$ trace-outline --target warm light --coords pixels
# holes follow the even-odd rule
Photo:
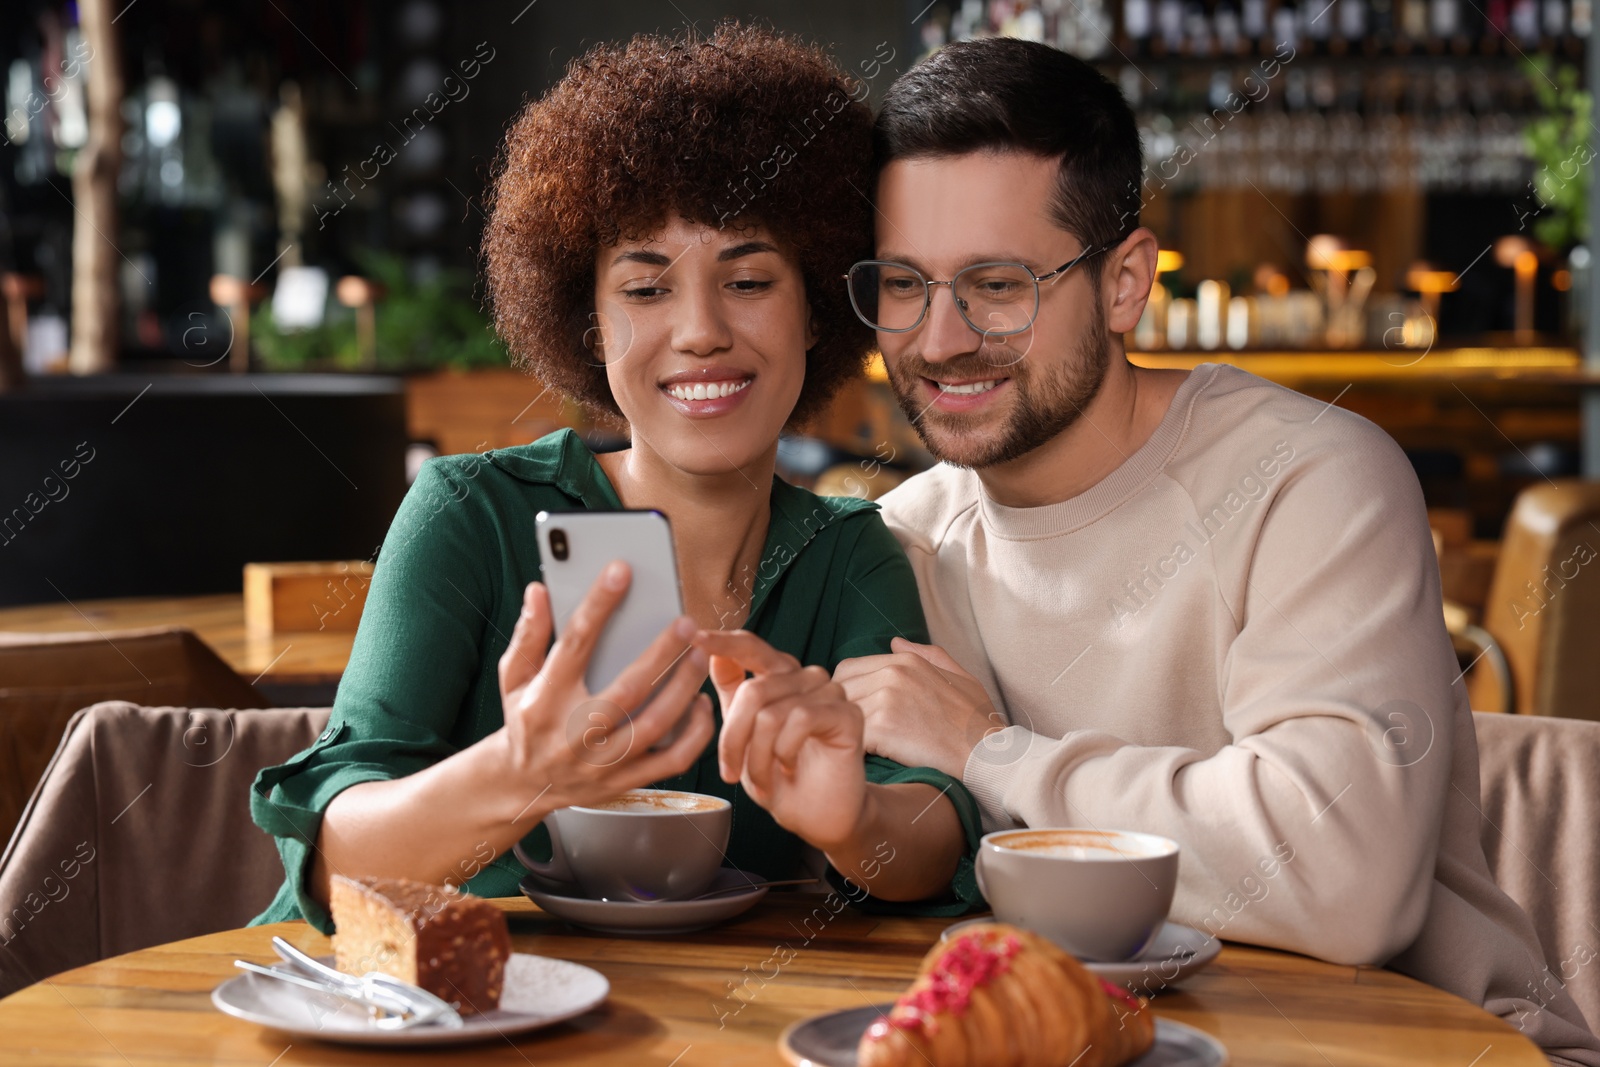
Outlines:
[[[1454,292],[1460,286],[1455,272],[1436,270],[1426,265],[1418,264],[1409,269],[1406,275],[1406,285],[1419,293],[1439,293]]]
[[[1526,238],[1516,235],[1507,235],[1495,240],[1493,247],[1493,256],[1498,265],[1509,268],[1516,266],[1522,256],[1530,254],[1532,249],[1531,242]]]
[[[1531,278],[1536,275],[1538,267],[1538,257],[1533,251],[1524,251],[1517,255],[1513,264],[1517,278]]]
[[[1178,251],[1167,249],[1160,249],[1158,253],[1156,269],[1157,274],[1172,272],[1182,268],[1184,264],[1184,256]]]
[[[1335,250],[1327,258],[1328,269],[1339,272],[1352,272],[1367,267],[1371,265],[1371,255],[1365,251],[1349,249]]]
[[[1571,274],[1569,270],[1563,269],[1559,269],[1552,274],[1551,279],[1551,283],[1554,289],[1563,292],[1569,291],[1571,287]]]
[[[335,295],[339,302],[347,307],[356,308],[381,300],[384,295],[383,287],[363,277],[355,275],[347,275],[339,279],[335,288]]]
[[[881,352],[873,351],[869,356],[866,368],[866,373],[868,380],[876,382],[887,382],[888,378]]]
[[[1257,290],[1272,296],[1284,296],[1290,291],[1290,281],[1287,275],[1274,264],[1268,262],[1264,262],[1257,265],[1253,274],[1253,283]]]
[[[1348,248],[1343,239],[1331,234],[1317,234],[1308,239],[1305,257],[1307,266],[1313,269],[1333,269],[1332,257]]]

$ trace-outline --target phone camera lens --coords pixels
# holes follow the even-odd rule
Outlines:
[[[561,529],[551,529],[549,537],[549,541],[551,552],[555,559],[559,561],[565,561],[568,557],[568,544],[565,532]]]

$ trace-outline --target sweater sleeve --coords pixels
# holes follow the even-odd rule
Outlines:
[[[314,745],[283,764],[260,771],[251,793],[251,813],[256,824],[276,838],[287,879],[272,908],[256,921],[274,921],[302,917],[327,933],[332,927],[326,911],[305,890],[323,812],[338,793],[360,782],[404,778],[456,752],[451,740],[462,701],[479,667],[484,628],[494,612],[481,524],[473,519],[471,475],[452,473],[443,462],[429,461],[406,496],[386,536],[376,566],[347,669],[340,682],[330,723]]]
[[[1425,919],[1449,782],[1453,722],[1463,693],[1441,615],[1438,577],[1419,486],[1403,454],[1380,430],[1364,425],[1341,444],[1307,456],[1276,493],[1252,544],[1232,563],[1237,577],[1230,609],[1238,625],[1221,673],[1223,724],[1232,741],[1210,756],[1186,747],[1135,746],[1104,730],[1074,731],[1056,739],[1013,725],[981,742],[970,754],[963,777],[994,824],[1108,826],[1158,833],[1183,846],[1174,918],[1212,933],[1350,964],[1381,964],[1413,942]]]
[[[914,574],[901,547],[875,511],[851,519],[861,530],[847,558],[845,587],[841,595],[838,632],[842,638],[827,665],[830,672],[845,658],[888,653],[893,636],[920,643],[929,641]],[[963,832],[963,853],[945,898],[914,902],[886,902],[870,897],[856,903],[868,911],[936,916],[955,916],[983,903],[972,866],[983,830],[977,802],[958,779],[930,767],[908,767],[878,755],[866,756],[866,778],[874,784],[926,784],[939,791],[954,807]],[[829,876],[836,889],[848,894],[849,888],[835,871]]]

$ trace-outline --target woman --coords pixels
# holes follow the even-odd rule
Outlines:
[[[772,878],[797,871],[809,845],[881,901],[934,900],[924,907],[953,914],[977,897],[969,862],[979,831],[975,804],[954,778],[863,756],[860,712],[829,679],[841,658],[886,652],[894,635],[927,641],[912,572],[871,504],[817,497],[774,478],[778,431],[809,419],[861,365],[868,344],[837,281],[869,239],[870,115],[821,51],[764,31],[722,26],[709,39],[643,39],[591,51],[510,129],[484,248],[497,328],[519,363],[631,437],[628,450],[596,456],[569,430],[520,447],[429,461],[401,507],[383,547],[330,725],[312,748],[257,778],[252,816],[278,839],[288,878],[262,922],[303,916],[326,931],[328,877],[337,872],[456,882],[483,896],[515,895],[523,870],[507,853],[520,839],[546,857],[545,814],[649,784],[726,796],[734,805],[728,861]],[[621,507],[661,509],[671,520],[687,612],[613,686],[596,695],[582,689],[588,649],[629,581],[621,563],[600,580],[554,644],[532,523],[539,510]],[[664,675],[659,696],[629,724],[608,709],[637,706]],[[650,750],[690,707],[678,740]]]

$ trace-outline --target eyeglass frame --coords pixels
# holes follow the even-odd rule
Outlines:
[[[925,320],[931,304],[933,287],[939,285],[951,286],[952,300],[963,320],[973,330],[985,336],[1014,336],[1025,332],[1035,324],[1041,304],[1039,284],[1064,273],[1092,255],[1110,249],[1114,245],[1104,244],[1088,248],[1057,268],[1042,275],[1035,275],[1029,266],[1019,261],[988,261],[972,264],[959,270],[950,280],[930,280],[914,267],[903,262],[873,259],[857,261],[843,276],[852,307],[859,320],[873,330],[890,333],[905,333],[918,329]],[[1035,283],[1035,306],[1026,325],[1018,329],[1002,331],[983,328],[972,322],[960,298],[955,297],[953,288],[955,280],[968,272],[982,267],[1012,266],[1021,268]],[[888,328],[869,321],[859,307],[850,278],[855,269],[866,265],[880,265],[901,267],[916,275],[924,284],[924,304],[912,326],[901,328]]]

